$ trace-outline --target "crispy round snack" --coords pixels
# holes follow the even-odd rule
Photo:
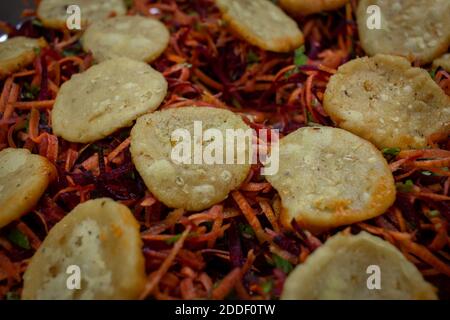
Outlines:
[[[324,11],[329,11],[338,9],[345,5],[350,0],[279,0],[280,6],[288,12],[293,15],[306,15],[323,12]]]
[[[450,43],[450,1],[446,0],[360,0],[357,12],[357,23],[362,46],[369,55],[381,54],[393,54],[412,58],[424,64],[432,62],[436,58],[445,53]],[[367,8],[372,5],[376,5],[380,8],[381,14],[381,29],[369,29],[367,23],[373,13],[367,13]]]
[[[442,67],[445,71],[450,72],[450,53],[448,53],[446,54],[435,60],[434,59],[433,65],[435,68],[440,67]]]
[[[304,42],[304,38],[302,33],[295,22],[280,9],[269,0],[216,0],[216,3],[223,15],[223,18],[232,30],[238,35],[250,43],[265,50],[277,52],[287,52],[292,51],[301,46]]]
[[[397,147],[404,149],[409,148],[421,148],[427,146],[427,138],[433,134],[448,131],[450,123],[450,99],[436,83],[432,80],[427,71],[419,68],[413,68],[407,60],[401,57],[382,55],[378,55],[371,58],[362,58],[353,60],[340,67],[337,73],[331,79],[327,86],[324,99],[324,108],[338,126],[370,141],[380,148]]]
[[[85,51],[91,51],[96,61],[102,61],[116,57],[127,57],[136,60],[150,62],[158,58],[167,47],[169,42],[170,34],[166,26],[158,20],[139,16],[122,16],[94,22],[87,28],[82,39],[83,47]]]
[[[357,235],[338,234],[328,239],[324,245],[320,247],[302,264],[298,265],[286,280],[281,297],[282,300],[438,300],[434,287],[424,280],[423,276],[411,262],[407,260],[399,250],[388,242],[362,231]],[[381,283],[380,289],[368,289],[368,283],[373,284],[368,278],[375,273],[369,266],[379,266]]]
[[[157,109],[165,97],[167,90],[167,83],[163,75],[156,71],[146,63],[121,57],[108,60],[92,67],[83,73],[72,76],[70,80],[63,84],[57,96],[52,112],[52,118],[53,132],[67,140],[72,142],[87,143],[101,139],[121,128],[131,126],[134,120],[144,113]]]
[[[88,0],[42,0],[39,5],[37,11],[37,15],[45,27],[57,29],[67,29],[66,22],[70,15],[67,11],[68,6],[75,5],[79,6],[81,10],[81,22],[83,26],[96,21],[108,18],[113,15],[118,16],[125,15],[127,10],[123,0],[94,0],[96,1]]]
[[[300,129],[281,139],[279,153],[279,170],[277,174],[265,177],[280,194],[282,205],[281,221],[286,228],[291,228],[291,222],[294,218],[299,225],[313,232],[321,232],[331,228],[349,224],[375,217],[384,213],[394,202],[396,191],[392,174],[386,161],[381,153],[370,143],[344,130],[328,127],[310,127]]]
[[[36,50],[44,47],[47,45],[46,41],[42,38],[36,39],[19,36],[11,38],[4,42],[0,43],[0,80],[6,77],[12,73],[18,71],[24,67],[32,63],[36,56]]]
[[[144,257],[141,250],[142,246],[139,225],[130,211],[127,207],[110,199],[104,198],[88,201],[76,207],[56,225],[50,231],[43,243],[33,257],[24,275],[24,286],[21,298],[28,300],[82,300],[115,299],[137,299],[142,291],[146,280]],[[66,284],[71,273],[67,272],[69,266],[78,266],[81,278],[81,289],[68,289]]]
[[[227,110],[203,107],[186,107],[184,108],[164,110],[140,117],[131,131],[131,153],[134,164],[150,191],[161,201],[168,206],[174,208],[183,208],[193,212],[205,209],[226,199],[229,192],[239,187],[248,175],[251,165],[251,136],[243,142],[243,148],[235,152],[232,163],[227,165],[226,158],[218,163],[209,163],[202,158],[207,146],[213,142],[214,138],[195,137],[194,122],[201,122],[202,130],[205,134],[208,129],[216,130],[226,138],[226,129],[241,130],[245,131],[250,129],[244,122],[241,117]],[[178,158],[174,158],[173,154],[178,146],[189,140],[179,138],[174,135],[176,130],[187,130],[191,143],[190,161],[183,162]],[[196,141],[203,146],[203,151],[193,149]],[[239,165],[238,154],[246,157]],[[227,151],[222,150],[224,157],[231,156],[231,151],[227,156]],[[226,147],[229,140],[225,140],[223,146]],[[198,162],[194,159],[198,156],[202,156]],[[243,131],[238,136],[243,137]]]
[[[47,188],[48,184],[56,177],[56,170],[52,164],[45,158],[41,156],[32,154],[26,149],[17,149],[10,148],[0,151],[0,228],[19,218],[30,211],[36,204]]]

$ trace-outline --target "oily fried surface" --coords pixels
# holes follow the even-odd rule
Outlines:
[[[400,251],[388,242],[362,231],[357,235],[338,234],[328,239],[323,246],[316,250],[304,263],[300,265],[290,274],[285,283],[281,298],[288,300],[378,300],[434,300],[438,298],[433,287],[427,283],[414,265],[404,257]],[[381,271],[381,290],[369,290],[367,286],[369,275],[366,271],[369,266],[378,266]]]
[[[292,51],[302,45],[304,41],[303,35],[296,23],[280,9],[271,2],[267,0],[216,0],[217,5],[223,14],[223,18],[231,29],[238,35],[252,44],[266,50],[277,52],[287,52]]]
[[[7,77],[8,75],[12,73],[20,70],[24,67],[32,63],[36,56],[36,50],[37,50],[46,46],[46,42],[43,38],[35,39],[19,36],[7,40],[7,41],[0,43],[0,79]]]
[[[46,189],[50,181],[55,177],[56,171],[53,165],[45,158],[38,155],[34,155],[25,149],[18,149],[8,148],[0,151],[0,228],[19,218],[24,214],[28,213],[36,204]]]
[[[67,12],[67,7],[71,5],[78,5],[81,10],[81,19],[83,25],[110,17],[112,15],[120,16],[126,14],[126,7],[123,0],[94,0],[96,1],[88,0],[41,0],[37,10],[37,15],[38,15],[45,27],[57,29],[66,29],[66,22],[69,15]]]
[[[82,43],[85,51],[90,51],[93,53],[95,60],[100,61],[116,57],[126,57],[136,60],[150,62],[159,57],[161,53],[165,50],[168,44],[170,35],[168,30],[165,25],[158,20],[137,16],[123,16],[97,21],[91,24],[84,33]]]
[[[106,198],[94,199],[79,205],[74,209],[51,230],[37,252],[34,255],[24,276],[24,287],[22,295],[23,299],[51,300],[56,299],[137,299],[143,289],[145,281],[144,257],[141,251],[142,241],[140,237],[139,226],[129,209],[125,206]],[[80,267],[81,283],[81,290],[69,290],[65,284],[68,277],[66,271],[69,266],[76,266]]]
[[[427,140],[431,135],[448,130],[450,121],[450,98],[443,91],[431,78],[425,70],[418,68],[413,68],[407,60],[400,57],[384,55],[378,55],[371,58],[362,58],[353,60],[340,67],[336,75],[331,78],[325,93],[324,108],[338,126],[372,142],[379,148],[396,147],[404,149],[409,148],[421,148],[427,146]]]
[[[194,140],[194,121],[202,122],[204,132],[209,129],[218,130],[225,138],[227,129],[245,130],[249,129],[240,116],[236,115],[229,111],[219,109],[199,107],[185,107],[187,108],[165,110],[148,115],[139,118],[131,134],[131,153],[136,167],[150,191],[161,201],[170,207],[191,210],[203,210],[227,198],[229,192],[240,186],[248,174],[250,169],[249,152],[251,137],[244,142],[245,149],[234,153],[233,163],[239,153],[246,157],[243,164],[233,164],[219,163],[209,164],[202,160],[200,164],[194,164],[195,158],[191,158],[191,164],[176,163],[172,158],[173,147],[179,143],[171,136],[176,129],[187,129]],[[201,141],[204,148],[214,141],[210,139]],[[192,153],[192,157],[198,156],[198,153]],[[224,158],[228,153],[224,148]],[[238,137],[244,137],[241,133]]]
[[[165,97],[167,90],[167,82],[161,74],[145,63],[125,58],[115,58],[101,63],[92,67],[83,73],[74,76],[62,86],[59,92],[52,112],[53,132],[71,142],[90,142],[104,138],[120,128],[130,126],[136,118],[145,113],[157,109]]]
[[[280,170],[275,176],[267,176],[268,180],[280,194],[283,210],[280,220],[287,228],[291,228],[291,222],[294,218],[301,226],[315,232],[368,219],[382,214],[393,204],[395,197],[395,187],[391,171],[381,153],[370,143],[344,130],[326,127],[313,127],[300,129],[281,140],[280,149]]]
[[[393,54],[408,57],[419,61],[424,64],[429,63],[447,51],[450,41],[450,2],[445,0],[363,0],[359,3],[357,14],[358,29],[362,46],[369,55],[382,54]],[[376,5],[380,7],[381,11],[381,30],[376,29],[372,30],[367,27],[367,20],[369,16],[366,9],[372,5]]]

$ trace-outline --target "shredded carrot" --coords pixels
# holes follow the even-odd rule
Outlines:
[[[40,101],[20,102],[14,102],[12,107],[23,110],[27,110],[35,108],[39,109],[52,108],[55,102],[55,100],[48,100],[44,101]]]
[[[420,161],[415,161],[411,164],[414,165],[416,167],[421,168],[440,167],[445,167],[450,166],[450,158],[447,158],[443,159],[436,160]]]
[[[221,300],[225,298],[229,295],[231,291],[239,280],[241,276],[241,272],[240,268],[235,268],[227,275],[213,291],[211,295],[211,298],[217,300]]]
[[[185,212],[185,210],[181,209],[176,209],[168,214],[167,218],[159,223],[152,226],[142,234],[144,237],[148,235],[156,235],[161,233],[176,224],[178,220],[182,217]],[[173,236],[169,236],[169,238],[171,237]]]
[[[398,154],[397,158],[402,159],[407,158],[405,159],[420,158],[441,158],[450,157],[450,151],[439,149],[425,149],[421,150],[403,150]]]
[[[39,142],[37,139],[39,134],[39,130],[38,126],[39,126],[40,115],[39,111],[35,108],[32,108],[31,111],[29,121],[29,135],[31,139],[35,142]]]
[[[199,69],[195,69],[194,72],[195,75],[203,82],[209,86],[217,90],[222,91],[224,90],[223,85],[212,79],[205,74],[200,70]]]
[[[0,97],[0,112],[4,112],[10,96],[13,83],[13,78],[11,77],[5,81],[3,88],[2,93]]]
[[[15,106],[14,105],[16,102],[19,96],[19,85],[13,83],[9,94],[7,103],[4,112],[2,120],[6,120],[11,118],[13,114]]]
[[[270,191],[271,187],[271,186],[268,182],[260,183],[249,182],[239,188],[243,191],[250,192],[260,192],[258,191],[266,192]]]
[[[18,257],[16,243],[0,235],[0,300],[9,292],[20,292],[23,282],[22,276],[29,262],[28,258],[40,246],[41,232],[47,233],[77,204],[103,196],[110,197],[129,208],[139,223],[148,278],[140,298],[171,299],[225,299],[233,292],[241,299],[278,299],[287,271],[273,266],[274,255],[295,265],[305,262],[310,254],[336,233],[353,234],[361,229],[380,237],[393,244],[425,275],[448,276],[450,239],[448,232],[448,202],[450,198],[450,147],[448,132],[444,130],[426,137],[429,147],[417,150],[402,150],[396,155],[385,155],[396,182],[413,185],[409,192],[400,189],[395,202],[384,215],[366,221],[328,230],[316,236],[305,229],[288,232],[278,219],[282,211],[280,195],[260,172],[263,163],[253,165],[246,179],[230,198],[200,212],[186,212],[181,209],[169,209],[150,192],[133,164],[129,149],[131,143],[130,129],[124,128],[100,141],[85,144],[69,142],[52,134],[51,112],[61,86],[74,75],[89,68],[94,61],[92,53],[84,53],[80,45],[81,33],[61,32],[45,32],[46,28],[36,28],[38,34],[44,33],[48,43],[29,67],[17,71],[0,82],[0,150],[10,147],[27,149],[48,159],[57,169],[52,175],[52,182],[26,219],[19,219],[13,223],[32,245],[25,258]],[[298,20],[308,44],[304,49],[303,64],[298,66],[297,54],[269,52],[250,45],[223,27],[221,12],[208,0],[197,15],[189,14],[199,9],[194,1],[158,0],[134,0],[127,14],[140,14],[161,20],[171,31],[168,48],[151,65],[168,80],[167,94],[159,109],[194,106],[226,109],[240,116],[251,129],[278,129],[281,137],[313,122],[327,126],[333,125],[322,105],[328,82],[342,64],[363,54],[356,32],[355,10],[358,1],[353,0],[341,9],[323,16],[313,15]],[[439,68],[434,77],[436,84],[450,95],[450,74]],[[253,142],[264,155],[270,153],[270,147],[255,136]],[[0,21],[0,27],[13,37],[17,30]],[[273,283],[273,290],[262,288],[263,283]],[[223,267],[214,269],[218,261]]]
[[[158,284],[162,277],[169,269],[178,253],[181,249],[191,229],[192,228],[188,226],[181,236],[179,240],[175,244],[170,253],[161,265],[159,269],[154,273],[149,276],[146,284],[142,293],[141,294],[140,299],[144,299],[151,294],[154,289],[158,286]]]
[[[216,232],[220,230],[222,226],[223,220],[223,207],[221,206],[216,205],[210,209],[210,212],[214,212],[212,213],[215,214],[216,217],[213,224],[211,232]],[[208,248],[213,248],[217,239],[218,238],[211,238],[208,242]]]
[[[36,71],[34,70],[30,70],[28,71],[24,71],[18,72],[13,74],[12,76],[14,79],[24,77],[32,76],[36,74]]]
[[[131,142],[131,138],[129,137],[130,138],[125,139],[122,143],[107,156],[108,161],[112,161],[121,153],[126,149],[128,148]]]
[[[17,229],[21,231],[30,241],[32,247],[36,250],[40,247],[41,243],[41,241],[37,235],[24,223],[23,222],[19,222],[17,225]]]
[[[192,300],[197,298],[197,296],[193,281],[193,280],[189,278],[184,278],[180,283],[180,290],[182,298],[188,300]]]
[[[249,204],[242,194],[238,191],[233,191],[232,194],[233,199],[235,200],[245,217],[254,231],[258,240],[262,243],[267,241],[267,236],[262,228],[261,224],[258,219],[254,211]]]
[[[433,224],[436,231],[436,235],[432,242],[429,246],[430,249],[434,251],[439,251],[441,250],[447,245],[448,241],[448,223],[442,219],[438,219],[434,218],[436,219],[432,219]]]
[[[275,215],[275,214],[270,205],[266,200],[262,200],[258,202],[260,206],[267,218],[276,232],[280,232],[280,228],[278,223],[278,219]]]
[[[416,256],[440,272],[450,277],[450,266],[439,259],[434,255],[425,247],[421,245],[415,243],[411,241],[405,241],[401,243],[406,249],[410,253]]]

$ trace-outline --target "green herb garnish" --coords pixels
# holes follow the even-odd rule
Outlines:
[[[21,232],[20,230],[16,229],[12,229],[8,235],[8,239],[14,244],[24,249],[28,250],[31,248],[30,245],[29,241],[26,235]]]
[[[406,182],[402,183],[403,182],[396,183],[396,187],[399,192],[407,193],[413,191],[414,185],[413,181],[411,180],[407,180]]]
[[[250,64],[258,63],[259,61],[259,57],[253,50],[249,50],[249,52],[247,54],[247,63]]]
[[[429,71],[430,76],[434,79],[437,71],[438,69],[439,68],[435,68]]]
[[[273,282],[271,280],[267,280],[269,281],[264,282],[261,286],[262,291],[265,293],[270,293],[272,290],[273,286]]]
[[[251,226],[247,224],[241,223],[239,223],[238,226],[239,232],[248,236],[252,238],[256,237],[255,236],[255,233]]]
[[[275,254],[273,254],[273,260],[275,264],[275,266],[283,271],[283,272],[287,274],[293,270],[293,267],[291,263],[283,258]]]
[[[437,210],[430,210],[427,215],[431,218],[434,218],[439,216],[440,214],[441,213]]]
[[[396,157],[400,152],[401,151],[400,148],[384,148],[382,151],[384,155],[388,155]]]
[[[298,67],[302,66],[307,64],[308,60],[308,58],[306,54],[305,53],[305,48],[306,47],[302,46],[294,51],[294,64]]]
[[[165,239],[166,244],[170,245],[174,244],[181,238],[182,234],[183,233],[180,233],[166,240]],[[189,238],[194,237],[198,235],[196,232],[193,232],[189,234],[187,238]]]
[[[37,86],[28,84],[29,83],[25,83],[23,86],[21,94],[21,98],[24,100],[36,100],[39,94],[40,90],[41,89]]]

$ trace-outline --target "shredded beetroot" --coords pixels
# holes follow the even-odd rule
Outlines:
[[[0,258],[8,268],[0,271],[0,299],[11,293],[20,293],[27,259],[34,254],[35,248],[22,248],[8,238],[8,232],[23,222],[42,241],[49,230],[77,205],[90,199],[107,196],[128,206],[140,224],[147,272],[159,275],[148,283],[145,297],[164,299],[227,297],[232,295],[242,299],[276,299],[280,296],[288,271],[302,262],[335,232],[356,232],[363,230],[392,241],[404,252],[417,258],[417,266],[426,276],[435,275],[431,280],[440,287],[442,297],[448,296],[448,277],[449,256],[448,231],[450,219],[450,204],[444,197],[449,196],[450,180],[447,169],[437,165],[426,171],[417,166],[418,156],[416,150],[388,158],[397,183],[407,185],[398,195],[396,202],[385,215],[349,227],[329,230],[315,236],[293,221],[290,229],[282,227],[277,232],[259,207],[260,200],[272,207],[276,219],[280,215],[278,203],[279,197],[273,189],[265,190],[265,180],[259,173],[260,163],[254,166],[245,184],[220,205],[202,212],[175,212],[162,204],[147,189],[132,163],[129,148],[130,129],[123,129],[102,140],[89,145],[73,144],[54,136],[51,129],[51,110],[58,88],[75,74],[83,71],[92,64],[92,55],[82,52],[78,36],[42,28],[35,16],[16,28],[4,24],[0,25],[11,36],[44,37],[50,45],[40,53],[33,65],[0,82],[0,150],[9,147],[26,148],[49,158],[57,166],[58,177],[48,188],[36,208],[17,222],[0,230]],[[309,16],[298,20],[306,40],[303,52],[306,63],[296,63],[295,54],[282,54],[263,51],[238,38],[223,26],[222,18],[212,0],[183,1],[167,0],[135,0],[129,14],[140,14],[161,20],[171,30],[170,47],[151,65],[165,76],[169,85],[168,94],[160,109],[198,105],[225,108],[243,116],[245,122],[253,128],[280,129],[281,137],[312,122],[330,126],[332,122],[323,109],[323,95],[330,77],[343,63],[364,54],[359,44],[354,16],[356,1],[352,1],[344,8],[331,13]],[[430,138],[432,149],[425,160],[442,160],[450,148],[448,136]],[[450,95],[450,76],[443,69],[435,72],[435,82]],[[21,104],[7,115],[4,97]]]

